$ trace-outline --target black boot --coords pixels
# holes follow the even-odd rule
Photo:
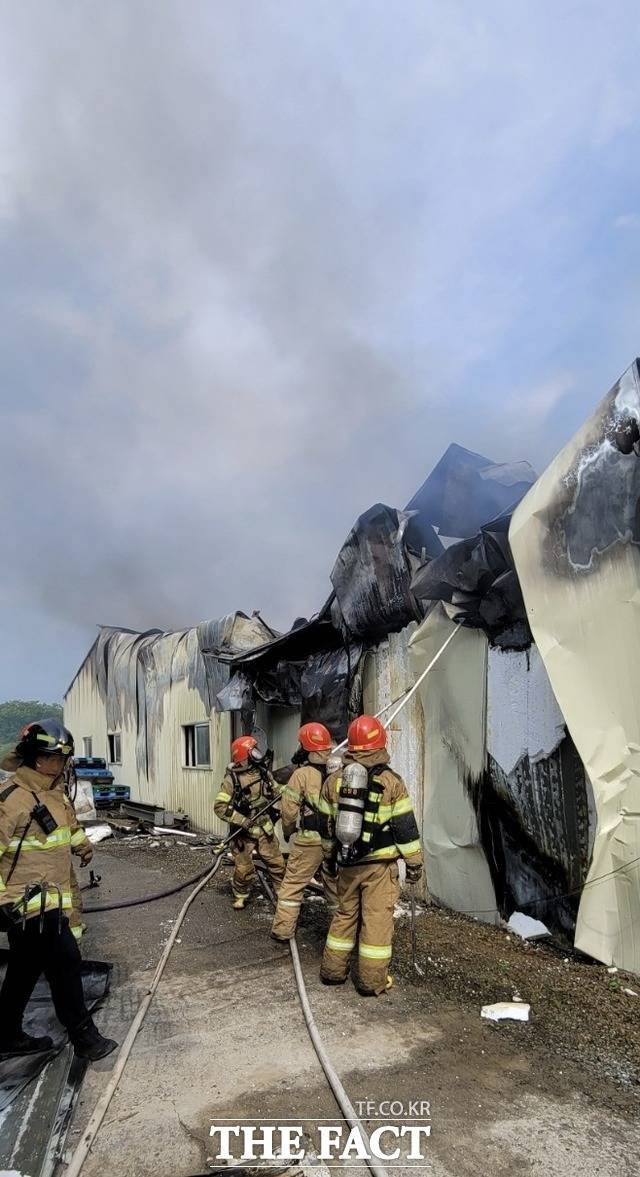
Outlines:
[[[74,1048],[75,1055],[92,1061],[96,1061],[110,1054],[118,1045],[117,1041],[103,1037],[91,1019],[69,1034]]]
[[[18,1056],[48,1051],[53,1048],[53,1040],[48,1036],[35,1037],[20,1031],[11,1035],[1,1035],[0,1040],[0,1054],[7,1056]]]

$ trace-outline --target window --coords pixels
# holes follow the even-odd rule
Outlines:
[[[109,753],[109,762],[113,764],[122,764],[121,751],[121,733],[109,733],[108,737]]]
[[[210,729],[208,723],[203,723],[184,726],[184,762],[186,767],[210,767]]]
[[[82,741],[83,743],[83,756],[86,758],[92,758],[92,737],[88,737],[83,737]]]

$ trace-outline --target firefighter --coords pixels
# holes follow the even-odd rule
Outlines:
[[[375,718],[364,714],[352,722],[348,730],[348,750],[341,769],[327,778],[321,794],[334,814],[334,855],[339,865],[338,884],[339,908],[330,925],[321,965],[321,980],[327,984],[343,984],[349,973],[351,955],[357,944],[358,952],[356,988],[364,996],[379,995],[390,988],[393,982],[388,970],[392,952],[394,906],[399,896],[399,857],[405,860],[407,881],[415,884],[422,875],[423,861],[420,839],[412,804],[403,781],[390,767],[385,727]]]
[[[73,752],[72,734],[56,719],[47,719],[26,725],[13,754],[2,765],[17,770],[0,788],[0,925],[7,933],[10,949],[6,975],[0,991],[2,1026],[0,1033],[0,1053],[13,1056],[51,1049],[53,1042],[48,1036],[34,1037],[22,1031],[22,1021],[26,1007],[41,972],[49,983],[56,1015],[67,1031],[77,1056],[93,1060],[104,1057],[118,1045],[100,1034],[85,1005],[82,984],[80,950],[68,924],[71,907],[71,852],[79,853],[83,866],[91,859],[92,848],[63,789],[63,774],[66,760]]]
[[[292,759],[297,767],[281,791],[281,815],[283,834],[287,841],[293,834],[293,846],[288,859],[284,880],[278,894],[277,906],[270,936],[276,940],[286,942],[294,936],[305,889],[320,868],[329,911],[333,914],[337,909],[336,879],[330,874],[325,862],[331,851],[329,820],[329,805],[319,797],[325,776],[327,761],[332,751],[332,737],[327,728],[319,723],[312,722],[302,726],[298,734],[300,746]]]
[[[279,788],[259,752],[256,739],[251,736],[242,736],[233,741],[231,748],[232,759],[214,803],[215,815],[230,824],[231,832],[239,831],[230,844],[234,860],[234,868],[232,880],[233,908],[239,911],[247,905],[255,875],[252,856],[254,849],[267,868],[277,889],[282,881],[285,871],[285,863],[273,826],[279,815],[272,807],[260,814],[271,800],[275,803],[279,795]]]

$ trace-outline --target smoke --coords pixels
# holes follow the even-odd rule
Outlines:
[[[2,397],[1,490],[11,507],[3,522],[0,600],[12,675],[20,651],[43,650],[43,635],[76,633],[71,650],[50,648],[42,690],[68,678],[97,621],[138,628],[182,626],[238,608],[257,608],[281,627],[323,602],[333,558],[355,517],[374,500],[405,503],[452,439],[502,460],[524,457],[537,463],[565,437],[539,410],[537,391],[563,372],[563,406],[581,420],[582,369],[548,348],[523,372],[533,334],[563,350],[553,279],[587,228],[582,213],[569,233],[556,190],[577,147],[588,145],[604,166],[638,110],[634,37],[621,44],[595,10],[559,20],[552,4],[513,17],[509,3],[486,22],[475,5],[405,4],[401,21],[387,4],[232,0],[216,3],[72,2],[61,8],[28,1],[2,6],[0,226]],[[515,398],[524,411],[506,416],[502,406]],[[598,361],[610,366],[618,339]]]

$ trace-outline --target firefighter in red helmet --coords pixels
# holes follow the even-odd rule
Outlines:
[[[254,849],[266,866],[277,890],[285,874],[285,863],[275,831],[274,824],[278,817],[277,811],[268,807],[269,801],[277,802],[279,788],[259,750],[257,740],[251,736],[241,736],[233,741],[231,748],[232,758],[214,803],[214,813],[221,819],[230,823],[231,832],[238,832],[229,845],[235,861],[232,880],[233,906],[237,911],[244,908],[249,898],[255,875],[253,856]]]
[[[320,795],[333,745],[332,737],[328,729],[320,723],[310,721],[299,729],[299,749],[294,755],[295,770],[281,791],[281,815],[283,832],[286,840],[293,835],[293,844],[288,860],[284,880],[279,892],[276,912],[271,931],[272,937],[279,941],[288,941],[294,936],[305,889],[320,869],[328,906],[332,915],[337,909],[336,882],[326,867],[331,848],[328,807]]]
[[[322,959],[321,978],[327,984],[343,983],[348,977],[352,950],[358,949],[357,988],[364,995],[378,995],[392,986],[388,968],[392,956],[393,912],[400,891],[398,860],[404,858],[408,882],[417,882],[422,875],[423,859],[419,833],[411,801],[404,782],[390,767],[385,727],[375,717],[364,715],[353,721],[348,730],[348,748],[342,769],[326,778],[321,797],[331,811],[333,821],[334,851],[339,866],[338,883],[338,910],[331,923]]]

